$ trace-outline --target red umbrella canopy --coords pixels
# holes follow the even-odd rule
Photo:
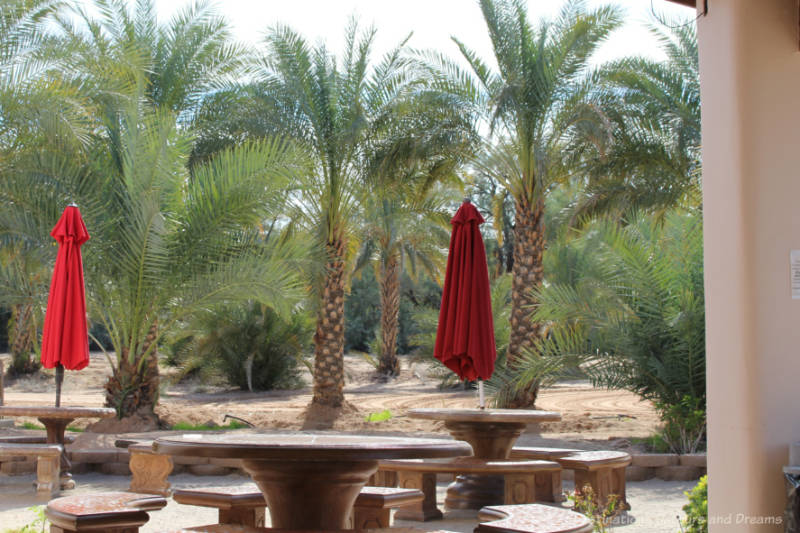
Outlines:
[[[67,206],[58,222],[51,232],[51,236],[58,242],[59,246],[51,284],[43,331],[41,360],[44,367],[53,368],[59,363],[68,370],[80,370],[89,364],[88,337],[83,269],[80,247],[90,238],[79,210],[76,206]]]
[[[464,380],[489,379],[493,372],[496,354],[486,254],[479,227],[485,220],[470,202],[465,200],[451,221],[452,231],[446,273],[434,352],[434,356]]]

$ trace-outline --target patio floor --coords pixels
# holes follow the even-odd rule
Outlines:
[[[679,529],[678,516],[683,516],[681,508],[687,501],[682,491],[690,490],[696,482],[678,482],[653,479],[645,482],[627,482],[627,494],[632,510],[622,519],[625,523],[612,529],[626,533],[673,533]],[[35,476],[0,476],[0,533],[9,528],[17,528],[34,521],[35,513],[30,507],[46,503],[36,498],[31,485]],[[199,507],[180,505],[169,499],[168,507],[150,514],[151,520],[139,531],[147,533],[173,528],[178,525],[187,527],[217,522],[216,510]],[[469,511],[447,512],[443,520],[422,523],[418,522],[398,521],[394,524],[428,530],[444,529],[456,532],[471,533],[476,525],[476,513]],[[67,491],[66,495],[128,489],[129,477],[90,473],[74,476],[78,487],[73,491]],[[238,475],[218,476],[197,476],[186,474],[178,474],[169,477],[173,487],[193,487],[219,485],[236,485],[250,480],[246,477]],[[447,483],[439,483],[439,502],[443,501]],[[572,490],[571,482],[564,482],[564,490]]]

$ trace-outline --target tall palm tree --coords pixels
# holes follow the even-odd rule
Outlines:
[[[281,26],[274,28],[267,37],[268,52],[262,63],[260,86],[263,92],[257,102],[272,128],[302,143],[313,157],[312,167],[299,185],[301,191],[295,196],[298,219],[317,244],[319,270],[314,284],[318,305],[316,329],[314,337],[315,350],[313,404],[337,407],[343,404],[344,303],[350,264],[359,246],[354,231],[363,196],[363,183],[360,169],[369,132],[406,87],[406,62],[401,56],[404,42],[375,64],[370,57],[375,35],[375,29],[361,31],[353,20],[345,31],[346,42],[344,54],[340,60],[321,44],[313,47],[300,35],[289,28]]]
[[[455,40],[471,69],[471,75],[462,72],[450,62],[442,67],[455,79],[468,86],[467,93],[475,94],[477,103],[487,106],[490,129],[497,141],[489,147],[491,165],[481,165],[481,170],[503,185],[513,198],[515,204],[511,328],[507,364],[514,365],[526,351],[535,352],[541,328],[530,315],[536,303],[532,290],[541,285],[543,279],[542,256],[545,248],[544,219],[545,198],[554,186],[571,176],[587,142],[604,143],[606,121],[598,107],[589,102],[590,86],[586,78],[586,66],[592,54],[621,20],[619,10],[613,6],[588,10],[582,0],[569,1],[554,20],[542,20],[536,27],[529,22],[525,1],[521,0],[479,0],[492,43],[498,70],[494,71],[462,42]],[[514,406],[533,405],[539,388],[534,384],[529,390],[521,392],[509,405]]]
[[[400,284],[404,268],[414,276],[420,266],[433,278],[437,278],[444,263],[450,216],[445,203],[453,198],[455,192],[451,186],[459,183],[456,172],[460,163],[471,153],[476,143],[470,115],[457,99],[450,98],[446,93],[424,87],[389,108],[385,119],[377,121],[376,128],[369,132],[363,166],[364,180],[368,187],[364,199],[365,237],[357,268],[373,259],[380,288],[381,313],[378,374],[386,377],[397,375],[400,370],[396,352],[399,329]]]
[[[609,151],[587,160],[588,182],[584,192],[575,202],[573,213],[574,218],[601,213],[624,215],[643,210],[661,216],[677,205],[690,209],[697,209],[701,203],[700,124],[701,119],[698,53],[695,24],[676,24],[668,29],[655,26],[651,30],[659,39],[667,57],[664,62],[640,57],[631,57],[612,62],[599,71],[597,77],[605,111],[614,127],[614,136]]]

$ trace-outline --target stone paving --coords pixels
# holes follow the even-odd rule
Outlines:
[[[679,531],[678,516],[682,516],[681,507],[687,502],[683,492],[692,488],[696,482],[666,481],[653,479],[648,481],[627,483],[628,500],[632,506],[632,510],[620,519],[623,523],[612,529],[621,533],[672,533]],[[0,532],[5,533],[6,529],[18,528],[33,521],[36,515],[31,506],[46,504],[46,500],[38,499],[32,487],[34,476],[0,476]],[[141,533],[152,533],[178,526],[191,526],[216,523],[217,514],[215,509],[180,505],[171,500],[165,509],[150,513],[151,521],[141,529]],[[448,530],[456,532],[471,533],[476,525],[476,513],[469,511],[446,512],[444,520],[423,523],[398,520],[394,525],[429,530]],[[88,473],[74,476],[78,487],[67,494],[125,490],[130,482],[130,477]],[[238,475],[216,476],[197,476],[186,474],[179,474],[169,477],[173,487],[194,487],[228,485],[235,485],[250,481],[248,477]],[[439,502],[443,501],[447,483],[439,483]],[[564,482],[565,490],[572,490],[571,484]]]

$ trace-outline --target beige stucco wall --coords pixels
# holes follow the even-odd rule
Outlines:
[[[709,432],[709,513],[713,531],[783,531],[782,526],[757,526],[743,521],[781,515],[785,499],[780,467],[788,462],[788,444],[800,439],[800,300],[791,300],[789,273],[789,250],[800,249],[800,53],[798,49],[797,0],[709,0],[709,14],[698,22],[703,112],[703,140]]]

